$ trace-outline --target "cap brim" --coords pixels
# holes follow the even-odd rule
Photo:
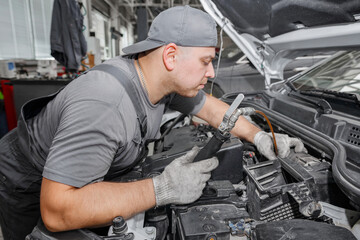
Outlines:
[[[146,39],[144,40],[139,42],[124,48],[121,50],[124,52],[123,56],[127,56],[137,54],[146,51],[154,49],[164,45],[164,44],[165,43],[152,41],[148,39]]]

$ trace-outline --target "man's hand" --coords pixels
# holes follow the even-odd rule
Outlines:
[[[200,150],[198,147],[195,147],[185,155],[176,159],[165,168],[162,174],[153,178],[154,190],[155,190],[156,204],[158,206],[174,203],[179,204],[185,204],[190,203],[198,199],[201,195],[204,187],[211,176],[210,172],[218,166],[218,159],[215,157],[197,162],[193,163],[194,158]]]
[[[286,157],[289,155],[291,147],[295,147],[295,152],[307,152],[307,151],[300,139],[296,138],[290,138],[288,135],[275,133],[275,135],[278,151],[278,156],[282,158]],[[270,160],[272,160],[276,159],[276,154],[275,156],[274,149],[272,135],[271,133],[267,133],[263,131],[259,131],[255,136],[254,139],[254,143],[260,153]]]

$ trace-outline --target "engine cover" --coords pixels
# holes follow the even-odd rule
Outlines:
[[[192,126],[188,126],[172,130],[170,134],[164,138],[164,151],[153,155],[147,158],[142,166],[143,172],[146,177],[153,174],[161,173],[166,166],[175,159],[185,154],[195,146],[203,147],[210,138],[209,136],[210,130],[202,126],[198,127]],[[243,143],[237,138],[233,137],[223,144],[222,148],[218,151],[216,155],[219,160],[219,165],[212,173],[211,180],[228,180],[232,183],[239,183],[243,178],[243,166],[242,162],[243,150]]]

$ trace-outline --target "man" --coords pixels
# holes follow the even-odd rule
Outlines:
[[[115,216],[129,217],[153,207],[172,203],[183,204],[192,202],[199,198],[212,170],[218,166],[218,160],[213,158],[191,163],[199,150],[194,149],[184,156],[173,161],[161,175],[152,178],[126,183],[111,182],[112,178],[132,166],[140,154],[144,140],[158,136],[161,119],[165,105],[182,112],[195,114],[217,128],[229,106],[201,91],[208,78],[214,77],[213,60],[217,43],[216,25],[209,15],[199,10],[185,6],[168,9],[155,18],[149,31],[147,39],[124,49],[127,58],[116,57],[98,66],[107,66],[106,71],[100,67],[81,76],[55,95],[28,103],[22,109],[23,113],[17,130],[8,134],[0,143],[1,154],[0,169],[0,201],[1,224],[5,239],[20,239],[30,232],[40,215],[39,201],[43,223],[51,231],[59,231],[108,225]],[[251,124],[245,118],[239,118],[232,132],[239,137],[255,144],[261,153],[272,159],[276,158],[272,150],[272,140],[270,136]],[[295,151],[305,150],[300,140],[278,134],[279,150],[281,156],[288,154],[289,148],[296,145]],[[127,86],[125,80],[131,80],[133,85]],[[139,112],[145,111],[146,118]]]

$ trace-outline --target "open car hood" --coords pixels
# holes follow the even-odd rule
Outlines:
[[[284,80],[283,71],[286,65],[297,57],[318,52],[330,51],[344,49],[350,49],[360,45],[360,14],[360,0],[335,1],[331,0],[321,1],[300,1],[278,0],[267,1],[267,0],[254,1],[248,0],[200,0],[205,10],[215,19],[218,24],[244,53],[256,68],[265,78],[265,85],[268,89],[272,79],[277,79]]]
[[[332,164],[332,173],[336,183],[351,201],[360,206],[360,120],[360,72],[359,68],[360,30],[360,0],[316,0],[312,1],[294,0],[200,0],[204,8],[242,51],[264,77],[266,90],[252,93],[247,93],[242,105],[246,107],[252,107],[265,113],[273,124],[278,126],[278,131],[283,131],[287,134],[302,139],[309,151],[312,147],[317,156],[321,151],[329,156],[326,161]],[[288,63],[297,57],[335,51],[332,57],[293,77],[284,82],[280,82],[270,85],[273,79],[284,80],[283,70]],[[226,101],[231,98],[230,92],[221,98]],[[316,144],[324,142],[323,147]]]

